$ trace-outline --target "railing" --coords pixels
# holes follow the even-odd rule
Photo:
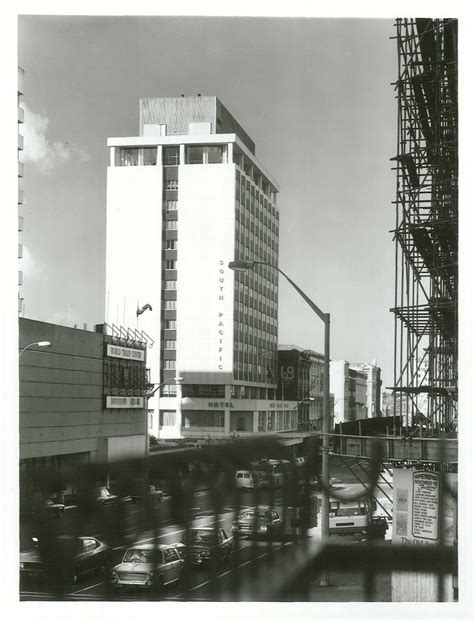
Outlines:
[[[248,492],[237,486],[236,471],[252,471],[257,460],[272,458],[288,460],[289,455],[277,439],[264,438],[251,441],[238,440],[179,451],[151,454],[147,461],[136,460],[104,465],[84,466],[61,478],[49,471],[37,471],[21,481],[21,496],[32,498],[34,490],[41,496],[66,487],[74,494],[66,495],[63,508],[59,497],[57,506],[28,511],[21,506],[21,548],[27,549],[33,535],[38,539],[37,559],[41,560],[42,582],[37,587],[21,579],[21,599],[76,600],[137,600],[288,601],[311,601],[352,600],[391,600],[390,573],[403,570],[413,575],[434,574],[438,584],[435,600],[444,601],[455,595],[452,581],[457,575],[457,547],[440,544],[425,546],[392,544],[370,526],[362,537],[330,537],[330,541],[321,541],[316,518],[322,492],[339,501],[374,498],[383,461],[383,439],[373,444],[371,459],[366,461],[364,481],[346,478],[345,483],[322,488],[318,477],[320,469],[320,442],[313,437],[306,446],[306,462],[302,467],[286,466],[286,475],[277,482],[252,479],[254,488]],[[171,587],[141,588],[117,591],[116,575],[110,570],[120,562],[125,549],[137,541],[163,552],[164,548],[174,550],[178,581]],[[207,526],[214,543],[206,568],[191,567],[192,553],[180,544],[191,530]],[[76,541],[78,537],[93,537],[106,545],[97,549],[96,557],[105,550],[104,562],[95,565],[92,560],[83,576],[77,548],[64,546],[65,541]],[[248,541],[232,531],[246,507],[266,506],[280,518],[275,522],[251,515],[247,521],[251,535]],[[107,485],[115,495],[109,506],[97,499],[96,489]],[[322,587],[318,577],[322,571],[340,586],[336,589]],[[441,494],[457,499],[448,484],[441,484]],[[164,573],[162,564],[153,564],[153,580]],[[149,483],[159,487],[165,495],[147,493]],[[331,455],[332,473],[338,473],[338,455]],[[231,545],[229,558],[218,554]],[[432,465],[442,473],[446,469],[440,462]],[[22,555],[24,573],[28,556]],[[201,546],[198,551],[203,554],[207,547]],[[440,508],[445,505],[441,495]]]
[[[424,438],[406,436],[396,437],[391,436],[381,437],[362,435],[343,435],[331,434],[332,449],[339,454],[350,456],[373,457],[377,448],[381,448],[381,459],[385,461],[425,462],[436,462],[443,461],[457,463],[458,457],[458,439]]]

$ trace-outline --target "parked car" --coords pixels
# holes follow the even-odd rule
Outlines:
[[[281,534],[283,527],[282,521],[278,513],[273,509],[268,506],[258,506],[242,511],[235,522],[232,523],[232,530],[234,536],[265,536],[274,537]]]
[[[70,493],[65,496],[65,502],[67,506],[78,506],[92,512],[98,508],[100,509],[115,506],[120,502],[131,502],[131,498],[128,496],[120,496],[112,492],[108,486],[88,486],[79,489],[77,493]]]
[[[347,501],[331,499],[330,503],[329,522],[329,535],[353,535],[365,537],[378,537],[383,533],[383,537],[388,526],[384,517],[376,518],[372,525],[372,509],[371,502],[365,499]]]
[[[384,539],[386,532],[388,528],[388,523],[386,517],[379,515],[372,515],[368,526],[367,537],[371,539]]]
[[[300,456],[292,459],[292,463],[297,467],[302,467],[305,465],[306,461],[305,457]]]
[[[52,497],[22,496],[20,499],[20,518],[37,518],[41,516],[60,518],[64,515],[65,506],[64,502]]]
[[[235,485],[238,490],[247,491],[252,491],[258,486],[259,482],[257,477],[255,473],[250,470],[237,470],[234,477],[235,481]]]
[[[251,463],[253,471],[257,474],[262,483],[265,482],[265,486],[277,488],[283,487],[288,480],[292,469],[290,462],[288,460],[280,459],[263,459]]]
[[[86,573],[103,571],[109,564],[112,550],[109,546],[94,537],[86,536],[77,537],[68,535],[58,535],[46,546],[43,541],[33,538],[34,549],[20,553],[20,579],[37,581],[60,580],[74,584],[80,576]]]
[[[318,476],[316,476],[306,479],[306,478],[298,480],[298,487],[300,492],[303,493],[308,492],[321,491],[322,487],[320,479]]]
[[[190,528],[185,534],[181,542],[180,552],[189,564],[194,565],[200,565],[206,562],[213,561],[224,561],[229,559],[233,551],[234,544],[232,536],[229,536],[223,528],[209,527]]]
[[[163,498],[163,491],[158,488],[152,484],[145,485],[143,493],[134,493],[130,494],[131,501],[134,503],[145,502],[160,503]]]
[[[132,588],[147,589],[155,588],[160,589],[169,584],[180,580],[183,572],[184,562],[174,545],[156,545],[152,543],[139,543],[128,548],[125,552],[121,563],[111,568],[111,584],[114,589],[119,590]]]
[[[119,496],[112,494],[110,490],[106,486],[96,487],[96,500],[99,506],[102,507],[116,505],[119,500]]]

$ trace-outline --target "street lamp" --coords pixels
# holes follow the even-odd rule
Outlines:
[[[302,400],[298,401],[296,406],[297,407],[293,408],[298,410],[298,419],[299,417],[299,411],[300,405],[309,404],[316,401],[316,398],[314,397],[309,396],[302,399]],[[310,425],[309,418],[309,411],[308,414],[308,418],[307,422],[302,423],[301,429],[298,430],[305,430],[305,426],[306,426],[306,430],[308,430]]]
[[[329,391],[330,373],[330,314],[322,312],[318,306],[301,290],[291,278],[275,265],[262,261],[238,260],[229,262],[228,267],[234,271],[243,272],[253,268],[257,265],[262,265],[273,268],[277,271],[289,282],[321,320],[324,324],[325,329],[324,358],[324,382],[323,405],[323,424],[322,432],[323,436],[322,451],[322,474],[321,478],[324,491],[322,496],[321,517],[321,539],[323,543],[329,542],[329,451],[330,413],[329,409],[330,395]],[[326,571],[323,571],[320,580],[320,586],[329,586],[329,580]]]
[[[37,342],[34,342],[29,344],[22,349],[19,353],[19,358],[20,358],[23,352],[31,347],[36,346],[37,346],[41,348],[47,348],[52,346],[52,343],[49,341],[41,341]]]

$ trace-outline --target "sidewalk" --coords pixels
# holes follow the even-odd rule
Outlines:
[[[367,602],[367,594],[364,585],[364,574],[348,572],[336,571],[329,573],[329,586],[320,587],[318,579],[312,584],[310,602]],[[376,575],[374,582],[374,592],[372,602],[391,602],[391,576],[390,572],[387,572]]]
[[[333,570],[329,572],[329,586],[320,586],[318,577],[312,582],[309,600],[313,602],[367,602],[367,592],[364,582],[365,577],[363,567],[360,571],[354,572]],[[373,586],[374,590],[372,602],[391,602],[391,571],[386,572],[375,575]],[[318,526],[310,529],[308,533],[313,542],[319,542],[321,538],[321,528],[319,524]],[[386,544],[390,545],[392,536],[392,525],[390,522],[385,538]]]

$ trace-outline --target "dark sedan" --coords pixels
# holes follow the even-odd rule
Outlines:
[[[85,573],[100,572],[107,568],[110,562],[111,550],[109,546],[95,538],[87,536],[76,537],[68,535],[59,535],[47,543],[33,539],[35,547],[31,550],[20,553],[20,580],[31,580],[40,582],[53,581],[65,583],[71,585],[75,584],[78,578]]]
[[[95,497],[97,502],[100,507],[111,506],[116,505],[120,498],[116,495],[111,493],[109,489],[105,486],[98,487],[95,491]]]
[[[139,492],[130,493],[130,498],[133,503],[143,503],[156,504],[161,502],[163,498],[163,491],[158,488],[155,485],[149,484],[143,487]]]
[[[223,528],[216,528],[210,527],[191,528],[187,531],[179,547],[179,553],[189,564],[196,565],[200,565],[206,562],[215,561],[224,561],[230,558],[233,550],[233,536],[228,536]]]
[[[281,534],[283,527],[282,521],[278,513],[268,506],[256,506],[258,507],[248,509],[244,511],[239,515],[237,520],[232,525],[232,531],[235,536],[255,536],[276,537]]]
[[[20,497],[20,518],[28,518],[53,517],[60,518],[63,516],[65,508],[64,502],[51,497],[43,498],[24,496]]]

